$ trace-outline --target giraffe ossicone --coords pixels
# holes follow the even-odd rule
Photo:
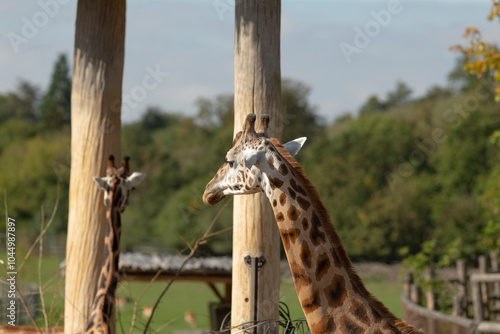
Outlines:
[[[108,165],[105,177],[93,177],[94,181],[98,184],[99,189],[104,190],[104,201],[106,208],[106,228],[104,242],[104,248],[103,263],[96,293],[91,313],[87,324],[86,333],[98,333],[115,334],[115,328],[114,318],[116,302],[115,299],[118,280],[118,270],[120,246],[121,224],[121,214],[125,209],[128,204],[129,198],[134,186],[142,182],[147,174],[135,172],[129,175],[129,158],[125,157],[121,167],[117,169],[114,165],[114,157],[110,155],[108,161]]]
[[[355,271],[338,235],[315,189],[294,158],[305,142],[305,138],[300,138],[282,145],[276,138],[267,138],[265,134],[269,121],[269,116],[262,116],[259,130],[255,131],[256,115],[250,114],[246,119],[241,132],[236,135],[231,149],[227,152],[224,163],[207,186],[202,198],[205,203],[211,205],[216,204],[226,196],[264,192],[271,204],[281,236],[300,303],[312,333],[372,333],[376,334],[395,333],[422,333],[397,318],[381,303],[370,294]]]

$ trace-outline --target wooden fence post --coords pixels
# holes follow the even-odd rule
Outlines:
[[[425,278],[427,282],[429,282],[430,289],[425,292],[426,304],[427,309],[434,310],[438,309],[437,308],[437,295],[435,291],[433,291],[433,281],[435,278],[435,272],[434,268],[428,268],[425,273]]]
[[[488,300],[488,283],[484,282],[480,284],[481,298],[481,302],[483,306],[482,310],[483,314],[482,315],[482,319],[489,319]],[[478,256],[479,273],[484,274],[488,273],[487,266],[487,257],[484,255]]]
[[[420,305],[421,297],[421,291],[420,286],[416,284],[412,284],[411,287],[410,296],[410,300],[414,303],[418,305]]]
[[[500,282],[495,282],[492,287],[493,293],[493,297],[496,298],[494,304],[493,303],[494,307],[492,314],[492,319],[490,320],[496,321],[500,321]],[[491,266],[491,271],[494,273],[500,273],[499,269],[498,256],[496,252],[491,252],[490,254]]]
[[[457,308],[454,312],[457,316],[467,317],[468,313],[467,298],[466,299],[467,283],[467,268],[465,259],[459,259],[456,261],[458,288],[457,300],[455,304]]]
[[[408,272],[406,275],[404,282],[403,288],[404,292],[406,298],[410,299],[411,295],[411,287],[413,283],[413,274],[412,272]]]

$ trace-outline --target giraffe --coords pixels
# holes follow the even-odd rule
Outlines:
[[[255,131],[255,114],[248,114],[241,132],[236,135],[232,147],[226,155],[225,162],[211,181],[207,185],[202,199],[207,205],[215,205],[227,195],[249,194],[263,191],[268,198],[273,209],[292,274],[297,294],[312,333],[422,333],[398,319],[380,302],[369,293],[356,273],[339,237],[317,192],[294,158],[307,138],[299,138],[282,145],[276,138],[267,138],[266,131],[269,121],[269,116],[262,116],[259,131]]]
[[[114,158],[111,154],[108,161],[107,176],[102,178],[94,177],[100,189],[104,190],[104,201],[106,208],[106,229],[104,243],[105,243],[102,267],[97,290],[89,320],[87,324],[86,333],[115,333],[114,314],[115,316],[115,294],[118,281],[118,269],[120,246],[121,222],[121,214],[125,209],[128,204],[129,197],[133,187],[142,181],[146,174],[135,172],[129,176],[129,157],[124,158],[122,167],[116,169],[114,165]]]

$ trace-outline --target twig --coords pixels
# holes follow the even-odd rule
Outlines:
[[[44,318],[46,330],[46,333],[49,333],[49,326],[48,319],[46,311],[45,303],[45,299],[43,294],[42,277],[41,272],[42,266],[43,244],[43,237],[41,237],[39,241],[39,250],[38,273],[38,279],[39,291],[41,303],[42,311]],[[44,227],[44,213],[43,204],[41,207],[41,215],[40,230],[43,231]]]
[[[135,323],[137,312],[137,307],[139,302],[142,298],[146,292],[156,280],[163,271],[161,268],[150,281],[148,284],[142,291],[138,298],[135,300],[133,308],[132,319],[129,334],[132,334]]]
[[[160,302],[163,297],[173,283],[179,276],[187,263],[194,255],[199,246],[208,236],[215,223],[224,209],[226,208],[230,201],[226,201],[226,202],[219,210],[214,218],[201,238],[197,239],[192,248],[188,243],[188,246],[191,250],[189,254],[188,254],[172,279],[167,285],[161,293],[158,298],[154,305],[150,316],[147,322],[143,333],[146,334],[149,326],[152,320],[154,313]]]
[[[59,184],[57,187],[57,193],[56,202],[53,209],[52,214],[47,224],[43,230],[42,229],[40,233],[36,240],[35,240],[26,254],[22,262],[18,268],[18,272],[21,271],[21,270],[25,263],[28,258],[35,247],[46,232],[52,223],[54,219],[58,206],[59,202]]]
[[[53,326],[53,322],[52,321],[54,312],[54,308],[56,303],[56,298],[60,296],[59,294],[59,290],[63,283],[64,283],[63,276],[62,278],[61,276],[59,281],[54,288],[54,293],[52,299],[51,308],[50,306],[49,315],[50,325],[51,327],[55,327],[57,326]]]
[[[154,333],[158,333],[161,329],[169,325],[173,322],[179,319],[180,318],[175,318],[173,319],[169,321],[168,321],[157,328],[155,332],[154,330]]]

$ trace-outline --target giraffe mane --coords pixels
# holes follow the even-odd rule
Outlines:
[[[290,154],[276,138],[270,138],[271,143],[277,151],[294,170],[296,172],[295,176],[301,181],[301,185],[308,194],[308,199],[316,209],[316,212],[325,231],[342,264],[353,284],[358,290],[358,291],[378,313],[404,334],[409,334],[414,333],[414,327],[405,323],[399,319],[390,312],[387,307],[374,297],[366,288],[353,266],[344,248],[341,240],[334,226],[326,209],[323,204],[315,187],[303,171],[301,166]]]

